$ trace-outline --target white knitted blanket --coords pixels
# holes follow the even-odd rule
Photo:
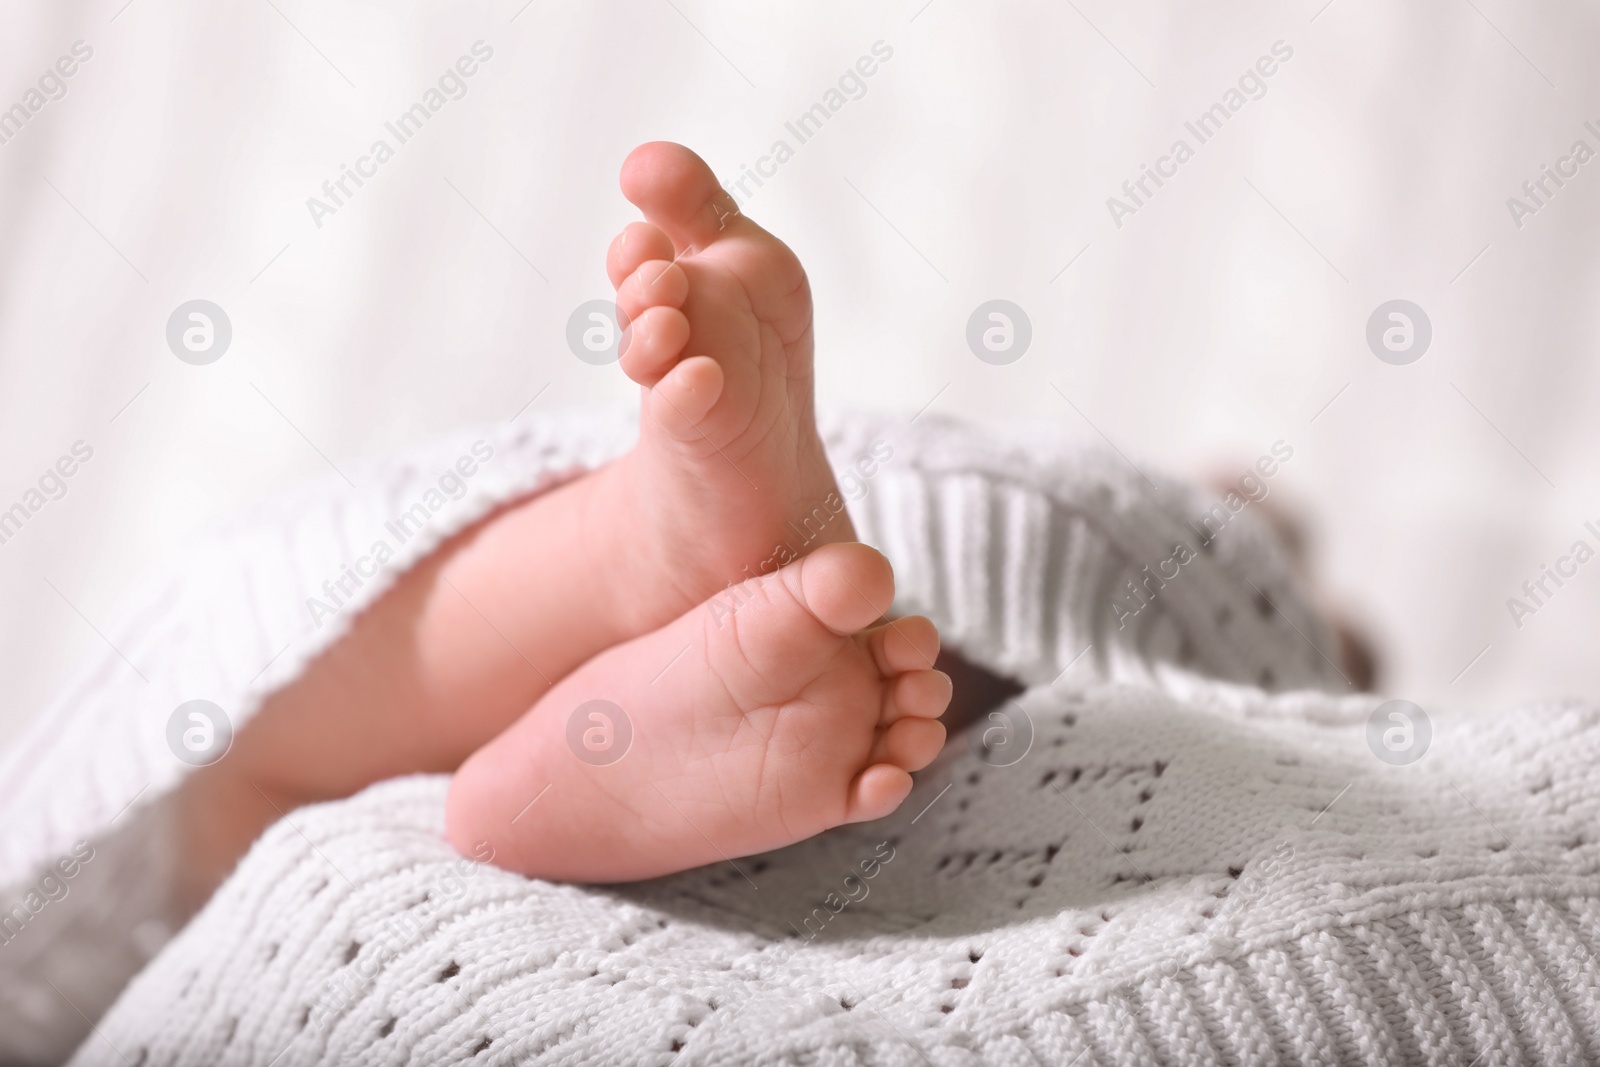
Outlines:
[[[407,778],[292,815],[269,831],[218,893],[129,985],[76,1055],[81,1064],[606,1063],[1575,1063],[1600,1061],[1600,714],[1590,707],[1538,707],[1491,719],[1432,717],[1432,742],[1420,761],[1392,766],[1368,746],[1373,697],[1342,695],[1326,629],[1295,591],[1283,562],[1244,507],[1202,552],[1190,526],[1210,505],[1179,487],[1151,485],[1119,460],[1010,445],[925,419],[910,427],[849,421],[827,435],[841,471],[881,439],[894,450],[851,505],[862,534],[895,563],[901,610],[930,613],[952,646],[1031,688],[927,771],[901,812],[772,853],[629,887],[598,890],[536,882],[455,857],[440,835],[444,779]],[[226,530],[112,639],[134,663],[109,657],[0,768],[0,882],[14,898],[81,839],[95,850],[63,896],[0,949],[0,977],[36,1010],[11,1009],[43,1049],[61,1000],[95,1016],[86,952],[112,988],[172,924],[159,857],[162,798],[185,768],[166,748],[166,720],[177,703],[203,695],[242,719],[316,655],[385,584],[377,577],[318,630],[304,603],[480,437],[495,449],[463,499],[397,552],[391,575],[487,508],[614,454],[631,430],[585,420],[471,434],[306,494]],[[1198,550],[1138,613],[1130,588],[1183,543]],[[14,956],[46,922],[99,936]]]

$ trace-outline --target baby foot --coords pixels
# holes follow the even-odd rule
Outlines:
[[[653,629],[734,581],[769,573],[819,545],[856,538],[814,423],[812,307],[806,273],[788,247],[742,214],[700,157],[680,145],[657,141],[634,149],[622,167],[621,189],[649,221],[631,224],[613,241],[606,263],[619,306],[631,321],[620,363],[626,374],[643,386],[640,443],[628,457],[602,472],[609,502],[596,517],[627,532],[630,543],[618,563],[629,571],[631,603],[623,606],[644,630]]]
[[[695,609],[659,630],[602,653],[560,682],[534,708],[466,762],[453,778],[447,809],[448,837],[463,853],[484,840],[494,848],[496,863],[547,880],[590,882],[637,880],[782,847],[843,823],[881,818],[895,810],[911,790],[910,773],[934,760],[946,735],[937,719],[951,699],[950,679],[932,668],[939,639],[932,622],[917,616],[875,626],[893,598],[893,578],[886,559],[862,544],[827,546],[772,575],[744,582],[720,596],[738,607],[726,616]],[[604,765],[567,739],[592,723],[580,709],[596,700],[616,706],[597,725],[618,745],[631,726],[631,740],[618,759]]]
[[[450,540],[357,619],[350,635],[277,694],[239,735],[229,758],[196,775],[184,802],[188,863],[200,895],[207,894],[266,825],[297,805],[338,797],[397,774],[448,770],[517,721],[558,681],[603,650],[655,631],[699,603],[725,604],[730,583],[772,572],[819,545],[856,538],[813,422],[811,305],[805,273],[787,247],[738,212],[699,157],[675,144],[647,144],[632,152],[622,169],[622,189],[650,221],[629,226],[613,243],[606,264],[620,305],[633,320],[621,366],[645,387],[639,444],[623,459],[499,511]]]

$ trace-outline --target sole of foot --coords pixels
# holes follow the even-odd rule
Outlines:
[[[603,523],[613,510],[630,543],[627,563],[637,619],[652,629],[732,582],[762,574],[822,544],[854,541],[855,534],[814,423],[812,302],[805,272],[789,247],[740,212],[703,160],[682,145],[656,141],[633,150],[621,170],[621,190],[646,218],[625,228],[608,249],[607,268],[619,307],[630,320],[621,358],[622,370],[642,387],[640,442],[634,450],[603,473],[603,495],[590,510]]]
[[[486,842],[499,866],[555,881],[606,882],[637,880],[782,847],[844,823],[882,818],[896,810],[912,788],[911,773],[933,761],[946,739],[940,716],[952,697],[950,678],[932,667],[940,646],[935,626],[922,616],[882,621],[894,593],[888,560],[863,544],[826,546],[771,575],[742,583],[660,629],[601,654],[561,682],[525,716],[464,763],[452,782],[447,809],[448,837],[464,855],[483,855]]]

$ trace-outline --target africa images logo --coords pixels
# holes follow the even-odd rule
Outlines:
[[[566,729],[567,746],[579,760],[592,766],[608,766],[623,758],[631,746],[633,735],[631,719],[619,705],[605,699],[593,699],[577,706],[569,716]]]

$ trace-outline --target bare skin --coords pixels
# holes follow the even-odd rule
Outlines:
[[[573,672],[505,733],[475,753],[454,776],[447,806],[448,835],[463,854],[487,841],[500,865],[549,880],[600,882],[635,880],[780,847],[847,822],[872,820],[893,813],[912,788],[910,773],[929,764],[944,744],[945,728],[936,720],[951,700],[951,679],[931,668],[939,647],[933,623],[919,616],[875,626],[894,595],[888,561],[864,544],[826,546],[772,575],[748,581],[732,591],[738,608],[729,616],[697,608],[667,626],[609,650]]]
[[[407,773],[453,771],[592,657],[671,624],[732,583],[768,572],[807,550],[855,539],[847,512],[818,509],[840,499],[813,417],[811,300],[804,271],[788,248],[736,210],[704,163],[682,146],[652,142],[632,152],[621,171],[622,192],[646,215],[613,240],[605,266],[632,325],[620,366],[642,389],[640,441],[626,457],[561,487],[505,509],[463,532],[406,575],[298,680],[272,696],[238,736],[228,757],[188,779],[180,808],[189,845],[192,898],[202,901],[265,826],[301,804],[345,796],[381,779]],[[816,536],[805,546],[790,546],[789,524],[809,524]]]

